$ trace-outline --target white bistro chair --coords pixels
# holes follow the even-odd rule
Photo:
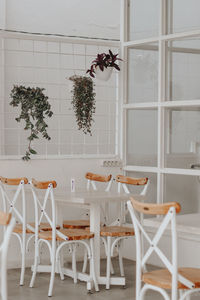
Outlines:
[[[20,285],[24,284],[25,267],[26,253],[28,251],[28,247],[31,240],[34,239],[35,226],[34,222],[27,222],[27,205],[26,207],[27,202],[26,195],[24,187],[28,183],[28,179],[24,177],[22,178],[10,178],[0,177],[0,189],[2,197],[3,203],[3,208],[4,212],[11,213],[13,214],[16,220],[16,225],[13,230],[13,235],[16,236],[18,241],[19,241],[21,253],[21,266]],[[50,231],[51,229],[50,224],[39,221],[39,230]]]
[[[3,211],[8,213],[12,213],[14,215],[17,224],[13,230],[13,235],[15,235],[20,244],[21,256],[21,266],[20,285],[24,284],[25,265],[26,251],[26,235],[27,231],[26,216],[26,203],[25,196],[24,185],[28,183],[28,179],[24,177],[25,178],[8,178],[0,177],[0,187],[3,204]],[[13,189],[9,191],[8,187]],[[11,195],[12,192],[12,197]],[[32,229],[34,228],[29,228]]]
[[[3,300],[7,300],[7,262],[8,248],[10,239],[13,229],[15,225],[15,218],[11,217],[11,213],[7,214],[1,211],[0,212],[0,225],[3,225],[5,230],[2,243],[1,242],[0,249],[1,261],[0,276],[0,280],[1,284],[0,285],[0,289],[1,299]]]
[[[47,181],[43,182],[33,179],[30,183],[33,195],[35,207],[35,255],[34,264],[31,282],[30,283],[30,287],[33,287],[34,285],[36,274],[38,270],[38,266],[40,261],[39,256],[39,248],[41,243],[45,243],[48,247],[50,255],[51,274],[50,279],[48,294],[48,296],[52,296],[55,275],[56,269],[60,274],[62,280],[63,276],[60,260],[60,252],[63,247],[69,245],[75,248],[77,243],[82,244],[87,250],[87,254],[90,259],[91,266],[90,271],[91,272],[90,281],[94,284],[96,292],[99,290],[95,275],[93,255],[93,242],[94,234],[85,230],[81,229],[56,229],[56,209],[53,189],[58,185],[55,181]],[[50,226],[52,230],[48,231],[39,230],[39,221],[43,219],[43,217]],[[76,260],[74,255],[72,258],[72,269],[74,276],[74,282],[77,282]],[[39,198],[36,191],[40,190],[44,190],[45,192],[43,200]],[[48,213],[47,206],[49,202],[50,210]],[[75,251],[73,251],[73,252],[75,256]]]
[[[200,269],[194,268],[178,268],[178,254],[177,243],[176,220],[176,214],[180,212],[181,208],[179,203],[174,202],[162,204],[152,204],[139,202],[132,198],[127,203],[135,231],[136,245],[136,300],[143,300],[147,291],[152,290],[159,292],[165,300],[186,300],[190,299],[190,295],[197,292],[200,292]],[[140,213],[148,215],[162,215],[163,219],[156,233],[153,238],[150,238],[140,220],[139,215]],[[169,243],[172,247],[171,252],[171,261],[163,252],[159,247],[159,242],[165,232],[166,231],[171,232],[171,244]],[[159,269],[149,272],[144,272],[144,267],[150,257],[154,252],[164,265],[165,269]],[[142,236],[146,241],[149,246],[144,254],[142,250]],[[171,296],[165,291],[167,290],[171,290]],[[142,287],[142,281],[144,284]]]
[[[114,273],[111,261],[111,257],[113,256],[114,250],[117,246],[119,260],[120,272],[121,276],[124,276],[124,270],[122,253],[123,241],[129,237],[133,237],[135,234],[133,229],[124,225],[127,212],[126,205],[123,203],[119,203],[119,207],[118,212],[117,219],[109,225],[101,227],[100,235],[104,242],[106,255],[107,259],[106,276],[107,276],[106,289],[110,289],[110,274]],[[149,184],[148,178],[134,178],[121,175],[117,175],[115,179],[118,185],[118,192],[120,193],[122,188],[125,193],[129,194],[130,192],[127,185],[144,186],[140,194],[142,195],[146,195]]]

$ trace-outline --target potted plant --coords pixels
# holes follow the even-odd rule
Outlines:
[[[93,119],[93,115],[95,112],[95,97],[94,86],[93,82],[91,78],[86,76],[78,76],[74,75],[69,78],[73,83],[72,98],[72,103],[76,118],[77,126],[78,124],[78,129],[83,131],[86,134],[90,133],[88,134],[92,135],[91,130],[92,122],[94,121]]]
[[[118,56],[118,54],[113,54],[111,50],[108,51],[110,52],[106,54],[106,53],[97,54],[97,56],[95,60],[93,60],[91,65],[90,69],[88,69],[86,73],[89,73],[90,76],[94,78],[96,77],[101,80],[107,81],[110,77],[114,68],[119,71],[120,71],[120,67],[119,66],[116,62],[120,60],[122,60],[116,56]]]
[[[46,89],[37,87],[35,88],[14,85],[10,95],[12,99],[10,105],[14,107],[20,107],[21,111],[20,116],[14,119],[18,122],[25,120],[25,125],[24,130],[30,130],[30,134],[28,138],[29,143],[28,144],[28,148],[25,154],[22,159],[27,161],[30,160],[31,154],[38,154],[31,146],[31,144],[34,140],[39,138],[39,133],[41,133],[43,138],[49,140],[51,139],[47,132],[48,125],[45,121],[46,117],[52,117],[53,113],[51,110],[51,106],[48,101],[48,97],[42,92]]]

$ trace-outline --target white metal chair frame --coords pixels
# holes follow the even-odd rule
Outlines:
[[[96,292],[99,290],[97,281],[96,280],[94,265],[93,254],[93,238],[90,239],[90,247],[87,242],[83,240],[77,240],[69,241],[68,237],[58,230],[56,228],[56,213],[55,202],[52,183],[49,183],[48,187],[46,190],[43,203],[41,203],[36,194],[34,185],[30,181],[31,188],[33,195],[35,207],[35,256],[32,276],[30,284],[30,288],[34,286],[37,270],[39,262],[39,248],[41,243],[45,243],[49,249],[51,266],[51,274],[49,288],[48,292],[48,296],[52,296],[53,287],[55,275],[55,271],[59,271],[62,281],[64,278],[60,261],[60,252],[63,247],[67,245],[72,245],[72,270],[74,274],[74,281],[76,284],[77,280],[76,262],[75,253],[77,244],[82,244],[86,248],[88,257],[90,258],[90,268],[91,280],[94,284]],[[52,238],[51,242],[45,239],[39,238],[39,234],[38,230],[39,228],[39,224],[44,216],[50,225],[52,229],[50,232],[52,234]],[[52,217],[50,217],[46,211],[46,207],[49,197],[51,202],[51,209]],[[56,239],[56,235],[63,239],[63,241],[57,242]],[[38,213],[38,207],[41,213]]]
[[[128,238],[132,238],[134,236],[127,236],[115,237],[113,242],[112,237],[108,236],[107,238],[101,237],[104,242],[106,255],[107,257],[107,270],[106,268],[107,278],[106,289],[110,289],[110,274],[114,274],[114,272],[111,259],[114,255],[114,251],[117,247],[119,262],[120,272],[121,276],[125,276],[123,262],[122,250],[123,244],[122,244],[124,240]],[[109,226],[113,226],[117,225],[120,226],[125,223],[125,219],[128,212],[127,205],[124,205],[124,203],[120,203],[119,206],[119,215],[115,221],[108,225]],[[117,189],[119,194],[121,192],[121,188],[123,189],[125,193],[129,194],[130,192],[127,186],[127,184],[119,182],[117,182]],[[141,195],[145,196],[147,192],[150,183],[149,178],[144,186],[140,194]]]
[[[28,224],[27,225],[26,216],[26,204],[24,186],[24,180],[22,179],[17,187],[13,197],[13,199],[10,199],[7,193],[4,185],[7,183],[2,183],[2,181],[0,181],[0,187],[3,203],[3,208],[4,212],[12,213],[15,217],[17,221],[16,222],[21,224],[22,226],[22,234],[14,232],[11,233],[15,236],[16,236],[18,241],[19,241],[21,253],[21,270],[20,281],[20,285],[24,285],[25,264],[26,253],[27,247],[26,249],[27,244],[26,237],[26,231],[27,227],[30,231],[34,232],[34,228]],[[22,209],[21,213],[16,207],[16,203],[20,201],[18,200],[21,200],[22,205]]]
[[[5,229],[3,240],[0,246],[1,264],[1,268],[0,272],[1,276],[0,278],[1,284],[0,290],[1,298],[3,300],[7,300],[7,264],[8,248],[12,232],[15,225],[16,224],[15,219],[13,216],[9,221],[9,223],[4,225]],[[3,222],[2,224],[0,220],[0,224],[3,225]],[[0,218],[1,220],[1,215]]]
[[[173,206],[170,207],[162,222],[152,240],[145,230],[133,207],[131,200],[127,202],[128,209],[130,213],[134,228],[135,232],[136,244],[136,300],[143,300],[146,292],[150,290],[158,291],[163,296],[165,300],[170,300],[169,296],[164,289],[150,284],[146,284],[146,282],[142,288],[142,282],[141,280],[143,272],[144,267],[152,253],[155,252],[160,259],[168,270],[172,275],[172,287],[171,300],[178,300],[177,285],[178,281],[185,285],[190,290],[181,290],[179,300],[190,299],[190,295],[193,293],[199,292],[200,288],[194,288],[194,283],[184,277],[178,273],[177,254],[177,242],[176,219],[176,208]],[[158,246],[158,244],[165,231],[169,229],[169,225],[171,225],[172,254],[172,263],[166,256]],[[142,236],[145,238],[149,245],[148,250],[143,254],[142,247]]]

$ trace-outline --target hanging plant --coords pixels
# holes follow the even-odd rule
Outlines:
[[[92,63],[90,69],[88,69],[86,73],[89,73],[90,76],[94,78],[95,78],[95,73],[97,76],[97,72],[99,73],[100,70],[100,73],[107,71],[109,72],[110,70],[110,76],[113,68],[114,68],[119,71],[120,71],[120,67],[119,66],[116,62],[123,59],[117,58],[118,54],[113,54],[113,53],[110,49],[108,53],[104,53],[98,54],[97,55],[96,59],[92,61]],[[106,81],[108,79],[107,77]]]
[[[93,114],[95,113],[96,106],[95,108],[95,98],[94,85],[92,79],[86,76],[78,76],[74,75],[69,78],[73,82],[72,99],[72,103],[76,118],[77,126],[78,124],[78,129],[83,131],[86,134],[90,133],[88,134],[92,135],[91,130],[92,123],[94,122],[93,118]]]
[[[22,159],[26,161],[30,160],[31,154],[38,154],[31,146],[31,144],[34,140],[39,138],[39,133],[41,133],[43,138],[49,140],[51,139],[47,132],[48,125],[45,121],[46,117],[50,117],[54,114],[51,110],[51,106],[48,101],[48,97],[42,92],[46,89],[37,87],[35,88],[14,85],[10,95],[12,99],[10,103],[11,106],[16,107],[20,106],[21,110],[20,116],[14,119],[18,122],[21,122],[21,120],[25,120],[25,125],[24,130],[30,130],[30,134],[27,139],[29,140],[28,148],[25,154]]]

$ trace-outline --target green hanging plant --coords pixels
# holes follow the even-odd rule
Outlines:
[[[20,116],[14,119],[18,122],[25,120],[25,125],[24,130],[30,130],[30,134],[28,138],[27,138],[29,142],[27,151],[26,152],[22,159],[26,161],[30,160],[31,154],[38,154],[31,146],[31,144],[34,140],[39,138],[39,133],[41,133],[43,138],[50,140],[51,138],[46,131],[48,126],[44,119],[47,117],[52,117],[53,113],[51,110],[51,106],[48,101],[48,97],[42,92],[46,89],[37,87],[35,88],[14,85],[10,95],[12,99],[10,103],[11,106],[16,107],[20,106],[21,110]]]
[[[93,117],[93,113],[94,115],[96,107],[95,104],[95,98],[96,94],[94,91],[94,84],[91,78],[90,78],[86,76],[78,76],[74,75],[69,78],[73,83],[73,87],[72,94],[73,96],[71,104],[72,103],[76,118],[77,126],[78,124],[78,129],[83,131],[85,134],[89,134],[92,135],[91,130],[92,123],[94,122]]]

